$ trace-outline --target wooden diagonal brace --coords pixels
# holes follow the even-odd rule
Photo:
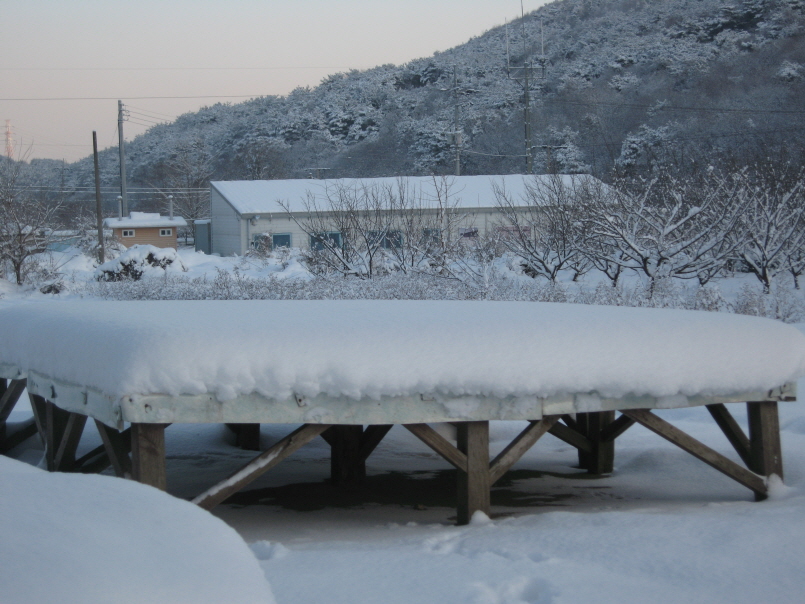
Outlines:
[[[106,453],[115,473],[119,477],[130,477],[132,469],[129,455],[131,448],[130,428],[125,431],[121,432],[109,427],[95,419],[95,423],[102,440]]]
[[[426,424],[404,424],[404,427],[452,465],[463,472],[467,472],[467,456],[447,440]]]
[[[751,467],[750,441],[728,410],[724,404],[714,404],[705,406],[735,450],[747,466]]]
[[[765,479],[743,467],[703,444],[649,411],[650,410],[623,410],[622,413],[630,417],[640,424],[681,448],[717,470],[750,489],[760,496],[765,497],[768,491]]]
[[[20,380],[10,380],[10,382],[0,397],[0,422],[5,422],[8,418],[26,387],[27,381],[25,378]]]
[[[326,424],[305,424],[281,440],[223,481],[212,487],[191,501],[204,509],[210,510],[267,471],[274,467],[291,454],[318,436],[331,426]]]
[[[73,471],[75,463],[75,455],[87,420],[87,416],[75,413],[69,413],[66,425],[55,455],[54,464],[55,471]]]
[[[394,425],[371,425],[366,427],[361,438],[359,454],[361,460],[365,461],[380,443]]]
[[[532,421],[529,426],[520,433],[490,464],[490,486],[502,477],[543,435],[551,430],[556,424],[561,416],[547,416],[538,421]]]
[[[635,424],[636,421],[626,415],[621,414],[618,418],[602,429],[600,438],[602,442],[609,442],[613,441],[626,432],[629,428]]]
[[[574,428],[569,427],[560,423],[556,422],[548,432],[557,438],[570,445],[580,450],[588,453],[592,451],[592,445],[588,437],[578,431]]]

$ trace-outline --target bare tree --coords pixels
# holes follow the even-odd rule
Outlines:
[[[741,211],[740,200],[741,185],[736,179],[709,173],[699,182],[684,181],[664,172],[649,180],[637,178],[618,182],[611,188],[587,197],[585,213],[587,252],[601,264],[607,263],[644,274],[649,280],[651,293],[658,279],[671,277],[696,278],[703,284],[718,273],[744,242],[735,230]]]
[[[49,245],[59,239],[57,219],[60,209],[59,202],[46,203],[36,198],[22,185],[20,176],[25,163],[5,158],[0,161],[0,230],[0,269],[5,274],[9,267],[18,285],[22,285],[33,267],[32,258],[36,255],[47,251]]]
[[[805,268],[805,174],[802,170],[796,171],[790,167],[781,168],[771,165],[758,167],[750,173],[744,171],[733,177],[741,183],[740,196],[743,209],[740,219],[745,243],[738,248],[738,257],[762,284],[765,293],[770,293],[773,278],[780,273],[788,270],[794,278],[796,287],[799,288],[798,278]]]
[[[195,239],[195,220],[209,218],[210,207],[209,183],[215,171],[216,154],[211,151],[203,138],[197,136],[180,142],[164,165],[165,173],[163,180],[163,186],[159,187],[164,198],[164,203],[167,209],[169,195],[173,198],[174,211],[187,220],[192,234]]]
[[[584,192],[588,177],[552,175],[546,177],[535,177],[526,181],[526,188],[522,196],[516,196],[495,183],[494,188],[497,205],[505,222],[501,225],[502,243],[508,250],[522,259],[525,271],[533,276],[542,276],[554,282],[563,269],[573,269],[576,277],[589,265],[587,259],[582,253],[580,242],[584,225],[580,212],[584,207],[579,198]]]
[[[313,264],[321,266],[324,270],[370,278],[381,272],[394,268],[405,271],[420,270],[441,273],[449,272],[448,265],[457,245],[454,237],[461,215],[456,209],[457,200],[451,189],[452,181],[435,177],[433,191],[428,193],[412,189],[408,180],[369,182],[354,181],[329,185],[321,197],[309,192],[304,202],[306,217],[300,218],[292,212],[287,202],[278,202],[310,240]]]

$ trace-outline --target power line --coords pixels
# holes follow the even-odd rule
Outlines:
[[[0,98],[1,102],[12,102],[57,101],[87,101],[118,100],[122,98],[137,100],[160,100],[183,99],[207,99],[230,98],[258,98],[272,95],[260,94],[254,95],[201,95],[195,96],[191,95],[185,96],[130,96],[120,95],[113,97],[62,97]]]
[[[271,67],[60,67],[0,67],[0,71],[229,71],[268,71],[291,70],[352,69],[356,67],[342,66],[297,66],[283,67],[273,66]]]

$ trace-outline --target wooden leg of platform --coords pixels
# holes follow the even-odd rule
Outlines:
[[[0,379],[0,450],[5,451],[9,450],[13,447],[6,439],[14,435],[7,435],[7,419],[17,403],[26,385],[26,380],[11,380],[7,382],[5,379]]]
[[[236,441],[236,446],[244,450],[248,450],[257,451],[261,450],[260,445],[260,423],[230,423],[226,426],[235,433]]]
[[[43,446],[47,446],[46,425],[46,400],[42,397],[29,393],[29,397],[31,404],[32,411],[39,436]]]
[[[747,402],[747,408],[749,431],[750,459],[750,469],[756,473],[766,477],[773,475],[783,478],[783,467],[777,402],[769,401],[762,402]],[[761,500],[766,498],[765,494],[756,492],[756,500]]]
[[[328,432],[331,448],[331,479],[333,484],[340,485],[356,484],[362,482],[366,476],[365,458],[361,453],[361,448],[363,433],[363,427],[359,425],[338,425],[332,427]]]
[[[458,481],[457,522],[461,525],[469,523],[475,511],[481,511],[488,515],[491,509],[490,500],[490,490],[491,486],[490,475],[489,448],[489,421],[475,421],[473,422],[462,422],[457,424],[457,448],[467,456],[467,471],[458,471]]]
[[[166,472],[164,431],[166,426],[162,424],[132,423],[131,441],[132,447],[132,474],[134,479],[141,483],[150,485],[162,490],[166,490]]]
[[[45,422],[46,446],[45,456],[46,460],[46,466],[49,471],[58,471],[57,456],[58,450],[65,433],[70,416],[70,413],[59,408],[51,402],[46,401],[45,406]]]
[[[590,441],[590,452],[579,449],[579,466],[592,474],[598,475],[611,473],[614,468],[614,439],[603,439],[603,431],[615,421],[615,411],[603,411],[601,412],[579,413],[575,419],[579,430]]]

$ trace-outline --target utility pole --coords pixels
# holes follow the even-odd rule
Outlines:
[[[526,59],[527,53],[525,19],[523,5],[521,0],[521,32],[523,51],[522,77],[512,77],[509,55],[509,33],[507,24],[506,31],[507,61],[507,73],[509,78],[518,82],[523,88],[524,140],[526,163],[526,174],[534,174],[534,155],[535,147],[533,139],[531,102],[531,89],[533,77],[533,62]],[[545,70],[546,60],[544,52],[544,36],[542,32],[542,21],[540,21],[541,35],[541,54],[539,59],[542,69],[541,78],[545,79]]]
[[[460,177],[461,173],[460,162],[461,134],[459,128],[459,105],[458,94],[457,71],[457,66],[454,64],[454,95],[455,99],[454,116],[454,131],[455,153],[455,175]]]
[[[122,101],[118,99],[118,120],[119,142],[119,152],[120,174],[121,184],[122,212],[123,216],[128,216],[128,210],[127,187],[126,179],[125,156],[123,125],[124,119],[124,108]]]
[[[531,126],[531,110],[529,74],[530,65],[524,62],[524,116],[526,163],[526,174],[533,174],[533,144]]]
[[[103,231],[102,206],[101,195],[99,166],[97,140],[97,135],[95,130],[92,134],[93,142],[93,149],[94,167],[95,181],[96,211],[99,248],[99,261],[101,264],[105,262],[105,253]]]
[[[13,159],[14,151],[14,141],[12,133],[11,120],[7,119],[5,123],[6,127],[5,132],[6,154],[9,160]]]

